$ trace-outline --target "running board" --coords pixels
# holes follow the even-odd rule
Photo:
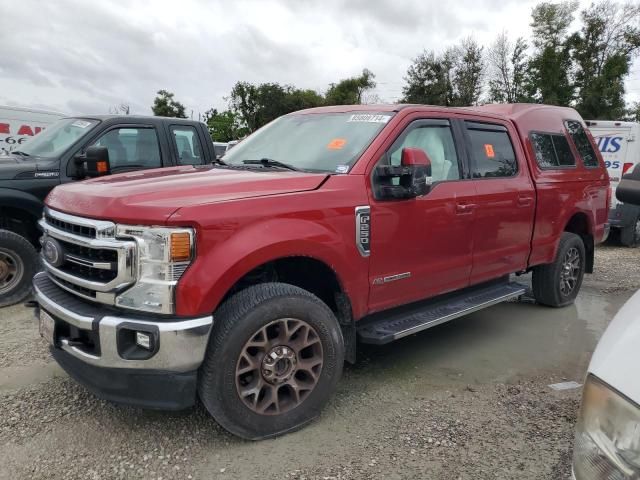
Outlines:
[[[471,313],[520,296],[526,292],[526,286],[513,282],[500,282],[473,287],[439,297],[428,301],[416,303],[390,311],[377,313],[361,320],[356,326],[359,339],[362,343],[377,344],[385,344],[404,337]]]

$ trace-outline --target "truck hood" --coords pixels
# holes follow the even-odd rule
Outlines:
[[[46,201],[49,207],[63,212],[96,219],[107,219],[123,223],[157,224],[166,221],[170,215],[181,207],[224,202],[253,197],[306,191],[318,188],[326,178],[327,174],[320,174],[277,170],[233,169],[185,166],[125,173],[59,186],[50,193]]]
[[[625,395],[636,403],[640,405],[640,381],[637,370],[640,360],[640,351],[638,347],[640,343],[640,290],[624,304],[606,329],[595,350],[588,371],[593,374]]]
[[[39,157],[29,157],[9,154],[11,155],[6,155],[0,156],[0,180],[10,180],[16,178],[50,178],[59,176],[59,158],[51,159]]]

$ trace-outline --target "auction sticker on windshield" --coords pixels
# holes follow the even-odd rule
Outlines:
[[[347,140],[343,138],[335,138],[328,143],[327,148],[331,150],[338,150],[343,148],[347,142]]]
[[[387,123],[391,117],[390,115],[372,114],[354,114],[349,118],[348,122],[355,122],[376,123]]]
[[[83,129],[91,125],[91,122],[86,121],[82,120],[76,120],[70,125],[76,127],[83,128]]]

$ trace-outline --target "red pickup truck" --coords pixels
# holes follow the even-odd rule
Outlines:
[[[345,361],[354,361],[357,342],[383,344],[523,294],[526,288],[510,280],[510,275],[532,271],[532,291],[538,303],[556,308],[574,302],[585,273],[593,271],[594,246],[605,238],[610,196],[608,175],[597,147],[574,109],[537,105],[500,105],[461,109],[411,105],[371,106],[358,105],[312,109],[283,116],[250,136],[213,165],[180,167],[115,175],[57,187],[48,197],[43,218],[42,258],[45,271],[34,278],[41,333],[51,344],[52,355],[69,374],[104,399],[147,407],[173,409],[192,406],[198,397],[220,425],[243,438],[258,439],[293,431],[315,418],[336,386]],[[94,170],[109,173],[108,164]]]

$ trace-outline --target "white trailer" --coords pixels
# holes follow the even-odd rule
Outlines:
[[[45,128],[50,124],[65,116],[61,113],[27,108],[3,106],[0,106],[0,155],[5,154],[17,149],[19,150],[19,146]]]
[[[615,196],[615,191],[622,176],[626,173],[630,172],[633,167],[640,162],[640,123],[618,121],[588,120],[587,125],[595,139],[601,152],[611,180],[612,196],[611,209],[609,215],[609,221],[611,228],[620,230],[620,239],[623,244],[629,246],[640,246],[640,206],[624,204],[618,201]]]

